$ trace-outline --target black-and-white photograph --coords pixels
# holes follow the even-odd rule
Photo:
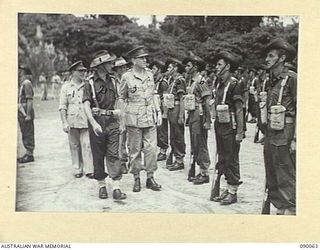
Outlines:
[[[141,16],[97,14],[18,13],[18,83],[16,211],[29,212],[82,212],[149,213],[229,214],[280,215],[296,215],[296,151],[297,82],[298,64],[299,16],[215,16],[149,15]]]

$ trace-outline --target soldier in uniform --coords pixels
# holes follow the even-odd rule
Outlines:
[[[18,116],[18,120],[22,136],[22,141],[25,148],[27,152],[21,158],[17,158],[19,163],[24,163],[33,162],[34,158],[33,154],[35,146],[34,131],[34,118],[33,99],[34,93],[32,83],[32,74],[30,69],[25,67],[19,67],[19,78],[21,82],[19,85]]]
[[[159,191],[161,187],[154,179],[154,173],[157,169],[157,156],[156,139],[157,141],[156,125],[160,126],[162,121],[160,106],[159,102],[154,97],[154,92],[155,86],[152,72],[146,68],[146,58],[148,55],[145,51],[143,45],[130,50],[127,55],[131,60],[134,66],[122,76],[119,92],[119,100],[122,112],[124,115],[121,126],[123,130],[126,125],[128,135],[130,166],[134,179],[133,192],[141,192],[140,172],[143,168],[147,173],[146,187],[155,191]],[[144,166],[142,166],[141,157],[142,150],[144,154]],[[126,106],[124,106],[124,102],[127,102]]]
[[[246,79],[245,70],[243,67],[239,66],[235,71],[234,73],[234,77],[238,80],[242,90],[243,104],[243,121],[245,121],[246,118],[246,109],[247,111],[246,102],[247,104],[246,100],[248,100],[249,96],[248,98],[249,91],[246,83],[247,83],[248,80]],[[245,139],[245,134],[247,130],[246,123],[246,122],[243,123],[244,137]]]
[[[257,103],[256,94],[257,84],[258,78],[256,77],[257,71],[255,68],[251,68],[249,71],[249,79],[247,83],[248,89],[249,91],[248,108],[247,112],[248,111],[246,119],[247,120],[249,113],[251,116],[251,120],[247,122],[250,123],[256,123],[257,113]]]
[[[167,168],[171,171],[175,171],[180,169],[184,169],[184,159],[186,147],[185,143],[184,134],[184,124],[185,120],[184,118],[185,114],[183,102],[183,97],[186,93],[186,83],[184,78],[182,75],[183,71],[184,71],[182,62],[175,58],[171,58],[167,60],[166,65],[168,65],[167,70],[168,94],[172,96],[170,107],[168,107],[168,117],[170,125],[170,145],[175,159],[174,163],[167,161]]]
[[[71,153],[72,163],[75,172],[74,175],[77,179],[83,176],[84,172],[88,178],[93,178],[93,163],[88,130],[88,122],[84,110],[82,101],[83,97],[84,77],[87,70],[83,65],[82,61],[77,61],[69,67],[71,77],[70,81],[66,82],[61,89],[59,110],[62,122],[63,130],[64,132],[68,133],[69,144]]]
[[[233,77],[231,73],[236,68],[238,61],[237,57],[228,51],[221,51],[216,57],[216,68],[218,76],[216,94],[216,101],[215,103],[217,116],[215,120],[215,129],[218,157],[218,165],[219,169],[224,175],[227,182],[227,188],[220,196],[212,198],[213,200],[223,205],[228,205],[237,202],[237,194],[238,186],[242,183],[240,180],[240,170],[239,159],[240,143],[243,138],[243,97],[242,88],[237,79]]]
[[[282,39],[276,39],[269,44],[266,49],[266,58],[265,60],[267,69],[270,73],[270,83],[267,96],[267,108],[268,112],[264,146],[264,158],[265,162],[268,198],[274,206],[278,209],[277,214],[295,215],[296,211],[296,171],[295,163],[296,137],[295,128],[296,122],[297,82],[297,77],[296,73],[287,69],[283,63],[292,61],[296,55],[296,49],[286,41]]]
[[[167,80],[166,80],[164,75],[165,67],[165,63],[160,60],[156,59],[154,59],[152,63],[150,65],[152,72],[154,76],[155,88],[155,94],[159,94],[161,103],[162,121],[162,125],[157,128],[157,145],[160,149],[160,151],[157,157],[157,161],[161,161],[166,160],[166,153],[169,146],[168,137],[168,121],[167,112],[168,112],[167,108],[163,106],[163,94],[167,92],[168,90],[168,85]]]
[[[94,168],[94,178],[98,181],[99,187],[99,198],[104,199],[108,198],[108,194],[106,188],[105,178],[109,175],[112,179],[113,191],[113,199],[118,200],[126,199],[126,194],[121,192],[120,187],[120,181],[122,177],[121,165],[119,158],[119,110],[115,110],[114,108],[117,96],[115,84],[111,77],[113,63],[116,58],[115,55],[105,50],[96,53],[90,65],[94,72],[93,76],[89,78],[88,82],[84,86],[83,100],[84,104],[85,112],[88,118],[89,124],[89,130],[90,142],[92,151]],[[105,170],[104,160],[106,156],[106,160],[108,175]]]
[[[204,61],[199,56],[193,56],[185,59],[186,66],[185,68],[187,76],[187,93],[190,95],[194,95],[195,103],[195,109],[189,111],[189,124],[190,132],[191,150],[194,160],[200,166],[200,173],[194,177],[194,168],[190,168],[188,175],[188,180],[193,182],[193,184],[199,185],[209,182],[208,169],[210,165],[210,158],[208,150],[208,131],[211,125],[211,121],[209,101],[211,97],[211,92],[204,78],[200,73],[203,69],[205,65]]]
[[[128,162],[127,141],[127,132],[125,131],[121,131],[120,136],[120,143],[119,141],[120,146],[119,151],[119,155],[121,163],[121,167],[123,175],[128,173],[127,161]],[[128,70],[128,67],[129,63],[123,58],[121,57],[116,59],[114,63],[113,70],[115,73],[115,77],[116,85],[117,89],[119,89],[120,84],[122,75]],[[118,100],[116,104],[116,109],[120,109]],[[119,97],[120,96],[117,96],[117,100]],[[118,93],[118,91],[117,90],[117,95]]]

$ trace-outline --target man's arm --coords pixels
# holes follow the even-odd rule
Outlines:
[[[118,102],[118,106],[120,110],[120,132],[122,132],[126,130],[125,121],[125,116],[126,100],[128,96],[128,88],[126,80],[125,75],[123,75],[120,81],[118,92],[119,97]]]

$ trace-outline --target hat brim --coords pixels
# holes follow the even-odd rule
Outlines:
[[[125,63],[120,65],[115,65],[111,68],[117,68],[121,67],[126,66],[130,63],[128,62]]]
[[[106,60],[95,62],[91,62],[90,67],[91,68],[92,68],[96,67],[105,63],[114,62],[112,61],[116,60],[117,56],[113,54],[110,56],[111,57]]]
[[[150,56],[149,55],[148,53],[143,53],[145,54],[142,54],[131,58],[138,58]]]

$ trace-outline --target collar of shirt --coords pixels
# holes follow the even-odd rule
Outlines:
[[[284,67],[282,71],[276,76],[272,73],[274,72],[271,72],[270,76],[271,82],[271,86],[275,86],[277,82],[281,79],[283,79],[287,76],[288,70],[288,68]]]
[[[137,72],[134,70],[134,67],[132,70],[134,77],[144,82],[145,81],[151,77],[149,76],[147,71],[146,70],[142,71],[143,73],[141,75]]]
[[[221,86],[226,85],[226,84],[230,79],[231,78],[231,74],[228,74],[225,78],[219,77],[218,78],[218,82],[219,86]]]
[[[83,82],[79,85],[72,80],[74,79],[71,79],[70,82],[70,86],[74,86],[78,89],[76,90],[79,90],[83,87],[85,83]]]

